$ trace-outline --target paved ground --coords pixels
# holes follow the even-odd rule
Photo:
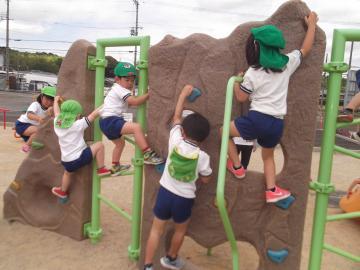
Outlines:
[[[38,93],[28,93],[16,92],[0,91],[0,108],[6,108],[12,110],[7,113],[7,122],[15,122],[15,121],[21,114],[25,109],[25,112],[27,108],[33,100],[33,99],[37,97]],[[3,116],[1,112],[0,115],[0,122],[3,122]]]
[[[101,224],[104,234],[100,243],[93,245],[87,240],[78,242],[58,234],[15,222],[10,224],[0,216],[0,269],[23,270],[75,270],[89,269],[93,270],[135,269],[135,264],[129,261],[127,257],[127,247],[130,242],[130,225],[125,219],[117,215],[107,206],[101,205]],[[0,195],[4,193],[16,174],[19,165],[26,156],[18,151],[23,143],[19,140],[14,138],[10,129],[4,130],[0,127]],[[180,255],[205,270],[232,270],[229,244],[225,243],[213,249],[213,256],[207,257],[205,249],[187,237]],[[360,256],[360,223],[349,220],[338,222],[332,222],[327,225],[325,238],[327,243],[338,246]],[[132,177],[114,177],[103,182],[102,193],[128,211],[131,209]],[[359,176],[360,161],[338,154],[334,158],[332,178],[339,192],[344,192],[352,179]],[[315,197],[314,192],[310,192],[307,205],[301,264],[301,270],[306,270],[309,252],[313,212]],[[333,254],[325,251],[324,253],[322,270],[360,270],[360,265]],[[250,244],[239,242],[240,258],[240,265],[242,270],[253,270],[257,269],[258,254]],[[249,168],[253,170],[261,171],[260,151],[256,151],[253,156]],[[313,152],[311,177],[316,179],[319,161],[319,152]],[[124,162],[129,162],[133,153],[133,148],[127,144],[123,157]],[[279,171],[283,163],[281,149],[276,149],[276,161]],[[335,202],[327,211],[332,214],[341,212]],[[109,164],[109,150],[112,146],[109,141],[104,140],[107,151],[107,164]],[[4,202],[0,199],[0,210]]]

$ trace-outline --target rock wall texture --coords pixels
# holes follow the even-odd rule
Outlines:
[[[169,132],[169,122],[173,114],[178,95],[185,84],[191,84],[202,89],[202,96],[193,103],[187,103],[186,108],[200,113],[207,117],[211,124],[211,134],[201,147],[210,155],[213,172],[212,182],[207,185],[199,185],[195,204],[189,229],[187,234],[203,247],[210,248],[227,241],[218,211],[214,204],[220,148],[220,139],[218,131],[223,124],[226,84],[230,77],[247,68],[245,53],[245,44],[251,28],[267,24],[274,24],[282,30],[287,43],[284,53],[300,48],[307,29],[303,19],[310,11],[304,2],[298,1],[289,1],[284,4],[267,20],[259,22],[251,22],[240,25],[226,38],[216,39],[204,34],[194,34],[182,40],[169,35],[150,49],[149,72],[149,83],[152,94],[148,104],[148,136],[150,144],[156,151],[166,157]],[[264,197],[264,177],[262,173],[249,171],[245,179],[239,181],[227,173],[225,193],[228,206],[228,210],[237,240],[248,242],[254,246],[260,256],[259,269],[299,269],[305,213],[310,175],[310,168],[316,121],[316,112],[321,80],[321,75],[326,39],[324,32],[317,26],[314,48],[291,78],[288,97],[288,113],[285,119],[285,130],[280,144],[284,155],[284,166],[278,169],[277,181],[279,185],[290,190],[296,199],[292,206],[287,210],[283,210],[271,204],[266,204]],[[142,247],[145,247],[153,216],[152,211],[159,185],[160,174],[151,166],[147,166],[144,193],[144,202],[142,232]],[[155,259],[155,269],[160,268],[159,257],[164,255],[173,231],[173,224],[169,224],[166,230]],[[276,250],[289,249],[289,254],[286,260],[279,266],[268,259],[266,253],[268,249]],[[244,106],[233,102],[233,118],[245,112]],[[144,254],[144,248],[141,255],[140,270]],[[194,269],[195,266],[188,266],[187,269]]]
[[[52,187],[60,184],[63,173],[58,139],[53,130],[53,118],[49,117],[47,121],[40,126],[34,141],[43,143],[44,147],[38,150],[32,149],[28,156],[21,164],[13,181],[4,195],[4,218],[10,221],[18,221],[65,235],[78,240],[83,239],[83,224],[90,221],[91,205],[91,166],[84,167],[74,174],[71,185],[69,202],[65,204],[60,204],[57,199],[51,192]],[[62,63],[58,77],[57,94],[62,96],[66,99],[77,99],[83,106],[84,114],[90,113],[94,106],[95,72],[87,70],[87,55],[95,55],[95,47],[90,43],[84,40],[79,40],[72,45]],[[92,140],[90,128],[85,135],[85,140]]]

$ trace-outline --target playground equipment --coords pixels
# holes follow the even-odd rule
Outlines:
[[[135,157],[131,160],[135,168],[133,172],[125,172],[121,175],[134,175],[134,181],[132,205],[132,214],[128,213],[116,205],[100,193],[101,189],[101,179],[96,172],[96,163],[93,164],[92,183],[92,195],[91,222],[84,225],[84,234],[90,238],[93,243],[98,242],[102,234],[100,226],[100,200],[131,222],[131,243],[128,249],[129,257],[134,260],[138,259],[140,250],[140,228],[141,220],[142,198],[143,158],[142,152],[130,137],[125,137],[125,140],[135,145]],[[140,61],[137,67],[139,70],[139,78],[138,95],[142,95],[147,92],[148,84],[147,80],[148,76],[147,66],[148,58],[148,51],[150,44],[150,36],[142,37],[117,38],[107,39],[103,39],[97,40],[96,47],[96,57],[89,57],[88,62],[88,69],[96,69],[95,94],[95,108],[103,104],[104,94],[104,77],[106,64],[105,51],[106,47],[125,46],[140,46]],[[145,103],[137,108],[137,121],[145,130]],[[94,129],[94,141],[102,141],[102,135],[97,119]]]
[[[320,159],[318,180],[310,183],[310,188],[316,191],[316,204],[314,214],[314,220],[312,232],[312,238],[310,254],[309,270],[317,270],[321,269],[322,253],[324,249],[359,263],[360,257],[352,254],[339,248],[324,243],[324,238],[326,222],[360,217],[360,211],[350,213],[334,215],[327,215],[327,209],[329,196],[334,190],[334,186],[331,182],[331,176],[333,156],[335,151],[359,159],[360,153],[354,152],[339,146],[335,145],[335,141],[336,129],[360,124],[360,119],[356,119],[352,122],[348,123],[336,123],[339,102],[342,74],[348,70],[349,66],[344,61],[345,43],[349,41],[360,41],[360,30],[350,29],[335,29],[333,36],[331,62],[324,65],[324,70],[329,72],[329,86],[327,100],[325,109],[326,113]]]

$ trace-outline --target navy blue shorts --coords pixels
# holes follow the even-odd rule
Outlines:
[[[248,115],[246,116],[239,117],[234,120],[235,125],[241,136],[246,140],[252,140],[256,139],[260,146],[267,148],[274,148],[280,141],[283,131],[283,120],[260,112],[254,111],[249,111]]]
[[[157,195],[157,199],[153,211],[155,216],[162,220],[169,220],[171,217],[175,223],[183,223],[191,217],[191,213],[194,202],[194,199],[185,198],[177,195],[160,186],[160,188]]]
[[[91,149],[90,147],[86,147],[88,148],[84,149],[79,158],[75,160],[68,162],[61,162],[63,166],[64,166],[66,171],[71,172],[73,172],[82,167],[86,165],[91,163],[93,158],[92,154]]]
[[[33,125],[29,123],[24,123],[17,120],[15,124],[15,129],[16,133],[22,137],[25,142],[31,137],[27,136],[24,136],[23,134],[26,130],[29,127]]]
[[[99,124],[101,130],[104,134],[109,140],[113,140],[117,139],[121,137],[121,131],[123,127],[123,126],[126,122],[123,118],[123,117],[112,116],[102,119],[100,118]]]

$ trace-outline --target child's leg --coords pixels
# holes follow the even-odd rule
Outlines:
[[[170,248],[167,255],[174,259],[177,258],[178,253],[182,245],[187,229],[190,219],[188,219],[188,220],[181,224],[175,223],[175,232],[172,238]]]
[[[114,150],[113,148],[112,159],[112,163],[114,164],[118,164],[120,162],[120,158],[122,153],[125,146],[125,140],[121,138],[114,140],[111,141],[115,144]]]
[[[149,147],[144,134],[141,127],[138,123],[134,123],[126,122],[123,127],[121,131],[121,133],[122,135],[127,134],[134,134],[134,137],[135,141],[141,150],[143,151],[149,148]]]
[[[92,152],[92,156],[96,158],[97,167],[99,168],[103,168],[104,166],[104,146],[102,142],[96,142],[90,146],[91,152]]]
[[[38,127],[34,126],[29,126],[23,133],[24,136],[29,136],[29,138],[27,142],[25,143],[29,146],[31,146],[33,139],[33,138],[36,133],[38,129]]]
[[[68,190],[71,183],[71,173],[66,171],[65,169],[63,176],[61,186],[61,190],[67,193]]]
[[[249,163],[252,152],[253,146],[251,145],[239,145],[239,147],[241,150],[241,164],[246,170]]]
[[[148,264],[152,264],[153,262],[153,258],[158,246],[160,238],[163,233],[165,225],[167,221],[165,220],[158,219],[157,217],[154,217],[153,223],[151,229],[149,237],[147,241],[145,255],[145,262],[144,260],[145,265]]]
[[[275,187],[275,179],[276,171],[274,159],[274,148],[264,148],[263,146],[262,151],[262,157],[264,165],[264,171],[266,182],[266,187],[267,189],[271,189]]]
[[[233,163],[234,167],[241,167],[241,166],[237,150],[236,145],[232,139],[232,137],[239,137],[240,135],[234,123],[234,121],[231,121],[230,125],[229,136],[228,149],[228,153],[229,157]],[[221,127],[220,130],[220,136],[222,136],[223,127]]]

